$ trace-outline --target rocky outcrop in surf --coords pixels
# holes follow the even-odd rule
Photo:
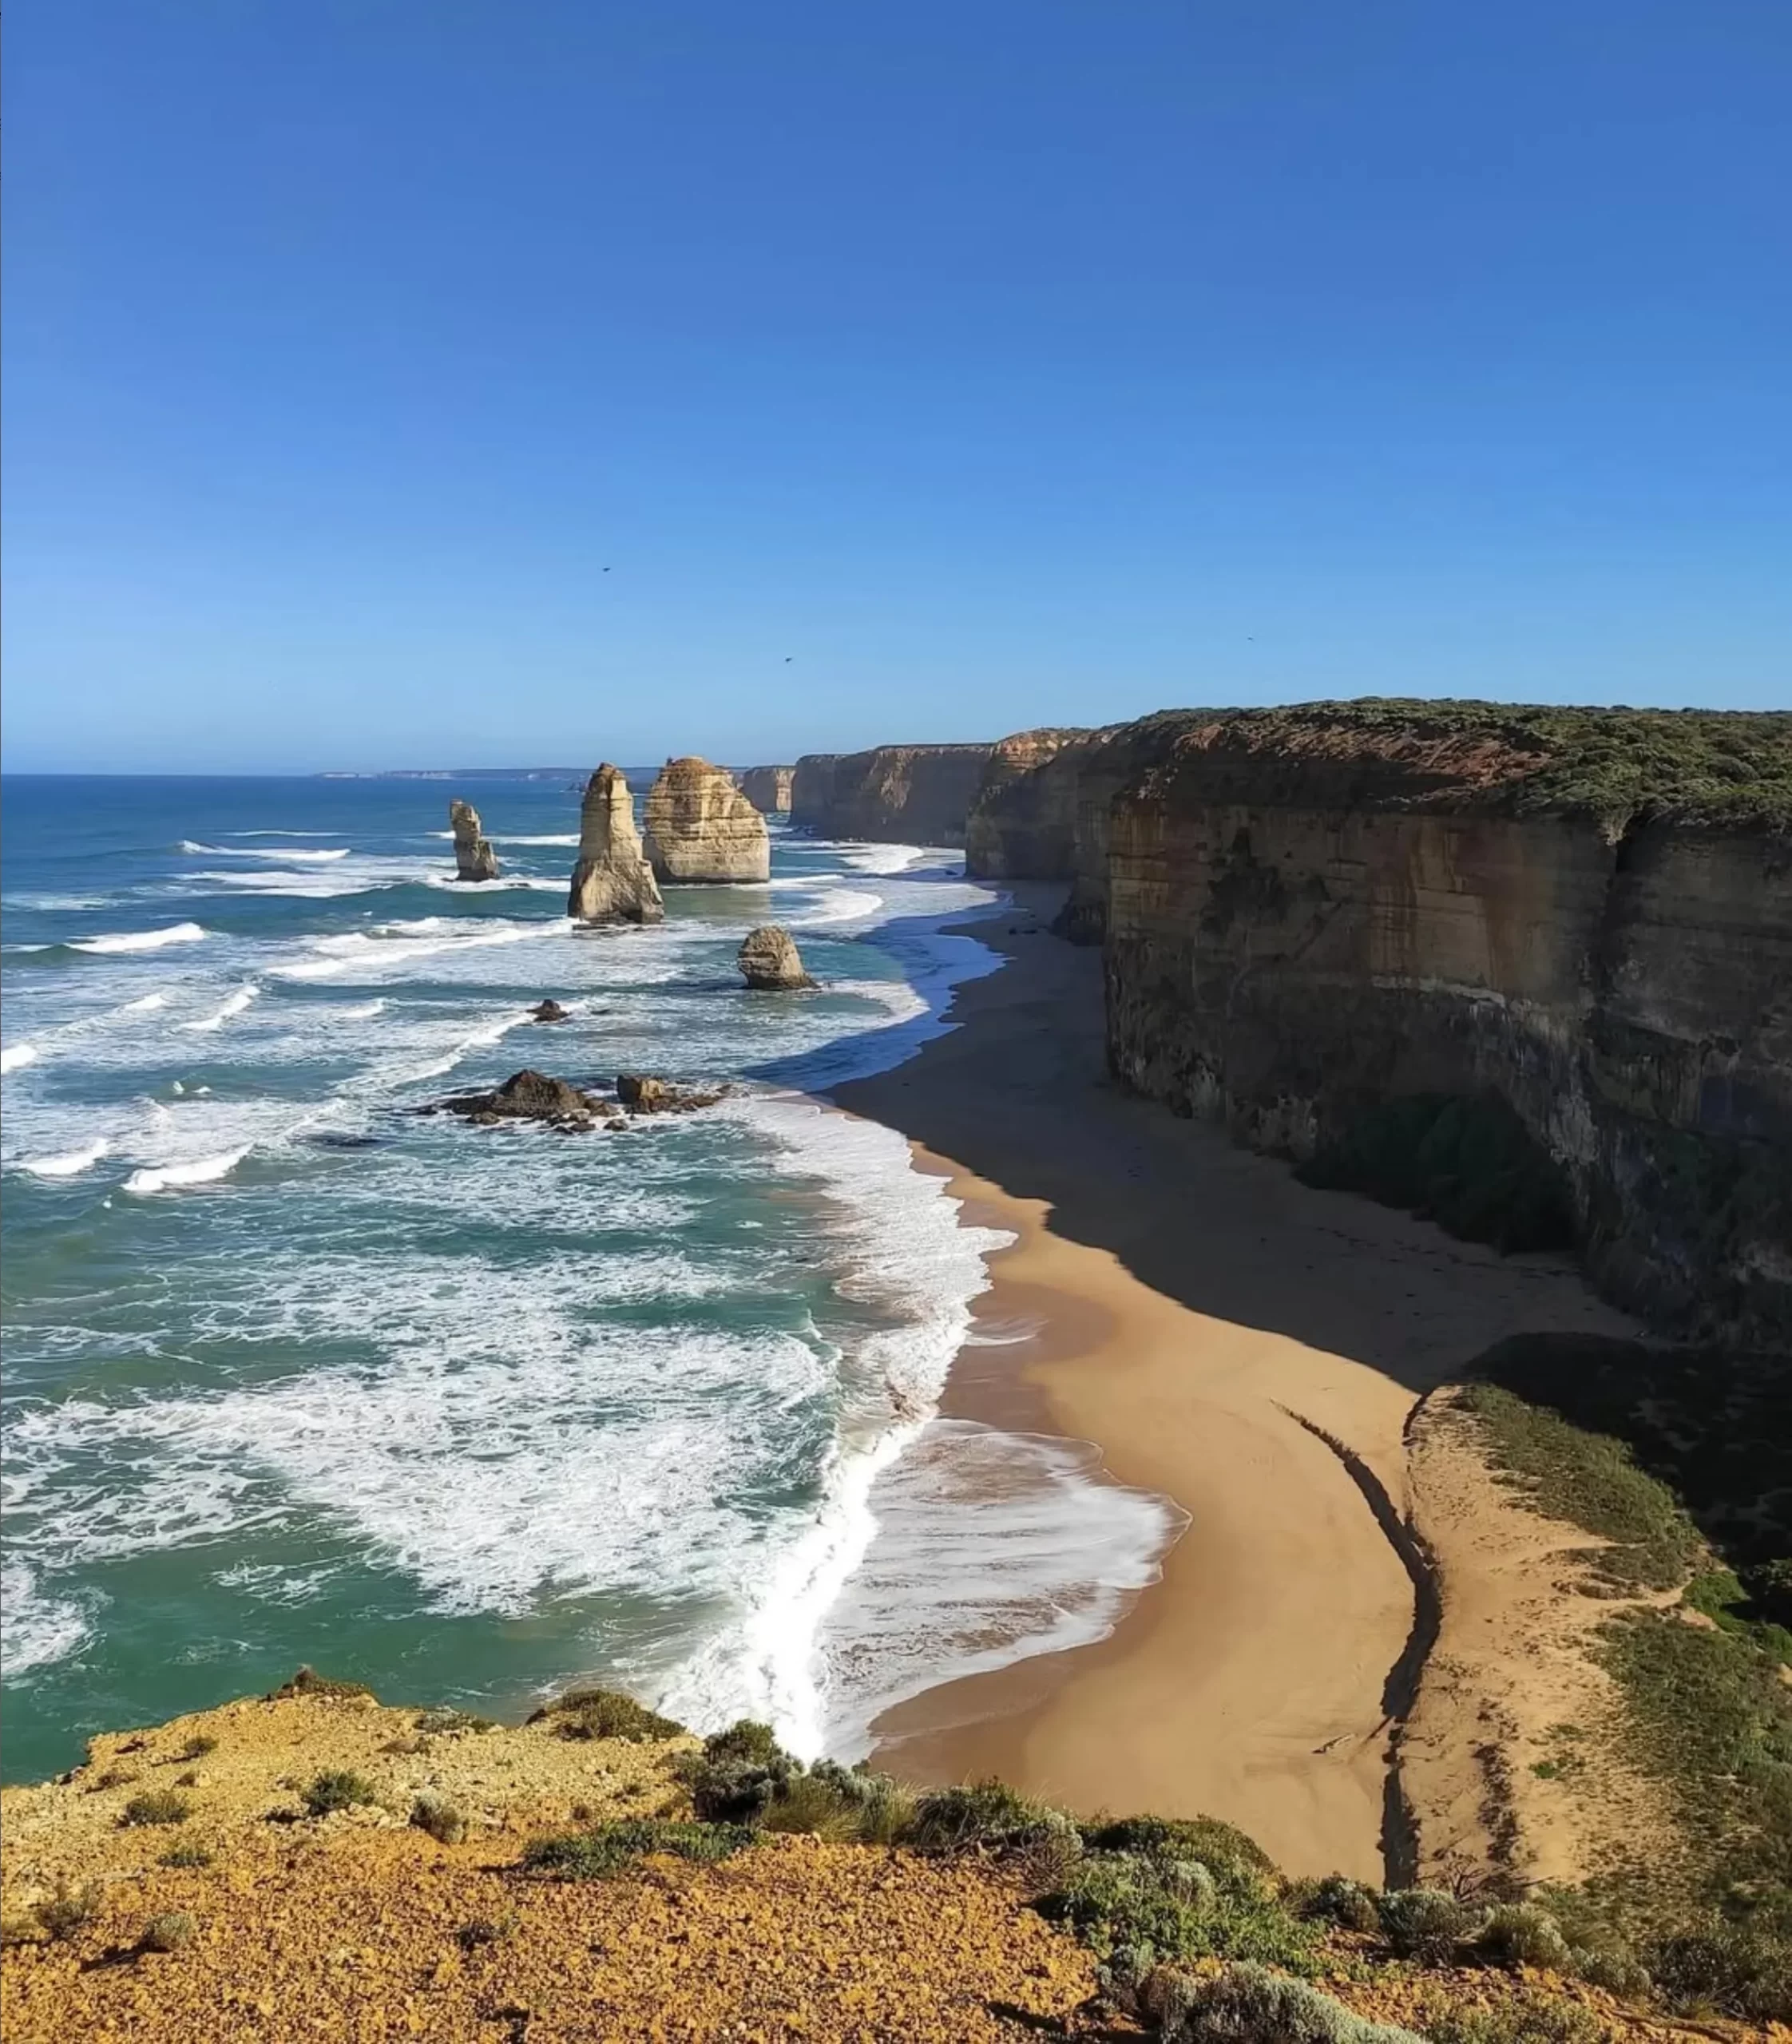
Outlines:
[[[538,1120],[562,1126],[585,1127],[609,1106],[598,1096],[586,1094],[571,1083],[525,1068],[494,1089],[453,1095],[431,1103],[423,1112],[446,1112],[485,1124],[509,1119]]]
[[[769,877],[769,839],[764,818],[726,772],[699,757],[688,756],[668,761],[647,795],[644,852],[656,879],[668,885],[763,883]]]
[[[742,793],[763,815],[788,814],[791,806],[791,790],[795,770],[793,765],[756,766],[743,770],[738,779]]]
[[[1691,1332],[1783,1339],[1792,1332],[1792,715],[1584,711],[1374,700],[1167,718],[1133,748],[1104,815],[1108,1048],[1117,1076],[1183,1113],[1219,1119],[1243,1142],[1299,1160],[1306,1175],[1433,1213],[1456,1232],[1519,1247],[1569,1234],[1602,1289],[1659,1323]],[[1100,786],[1113,738],[1092,745],[1078,770]]]
[[[606,763],[594,772],[586,786],[581,805],[580,844],[569,895],[567,914],[577,921],[592,925],[616,922],[654,923],[664,921],[664,904],[652,869],[644,855],[627,782],[618,767]]]
[[[482,834],[482,822],[477,810],[462,799],[451,800],[449,811],[456,862],[456,881],[462,882],[482,882],[499,877],[500,865],[490,842]]]
[[[756,928],[743,940],[737,954],[737,964],[749,990],[799,990],[813,987],[815,983],[806,971],[796,943],[787,930],[775,925]]]
[[[617,1099],[621,1107],[633,1114],[687,1113],[712,1106],[725,1096],[725,1087],[707,1090],[681,1087],[656,1075],[619,1073],[616,1083]]]
[[[993,748],[985,743],[931,746],[885,746],[850,755],[811,755],[799,759],[793,773],[791,810],[792,824],[826,836],[885,842],[957,846],[965,843],[966,820]]]

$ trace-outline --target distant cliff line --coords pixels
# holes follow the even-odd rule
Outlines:
[[[1179,1112],[1221,1120],[1241,1142],[1290,1158],[1314,1182],[1353,1186],[1510,1249],[1573,1243],[1606,1293],[1674,1330],[1779,1341],[1792,1334],[1792,714],[1588,709],[1376,699],[1264,709],[1174,711],[1105,729],[1025,731],[989,747],[893,747],[798,762],[791,820],[826,834],[963,844],[973,877],[1069,882],[1061,933],[1104,945],[1108,1059],[1116,1077]]]

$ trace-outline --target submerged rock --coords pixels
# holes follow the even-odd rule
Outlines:
[[[490,841],[482,835],[482,824],[478,811],[463,800],[451,800],[449,812],[456,861],[456,881],[478,882],[498,878],[501,866]]]
[[[664,921],[664,905],[653,873],[643,853],[627,782],[618,768],[605,762],[593,774],[586,786],[581,807],[580,846],[569,894],[568,916],[589,925],[614,922],[653,923]]]
[[[788,931],[779,925],[764,925],[750,931],[737,953],[737,964],[750,990],[795,990],[811,988],[816,984],[805,969],[797,945]]]
[[[569,1018],[569,1011],[552,999],[545,998],[530,1010],[531,1019],[537,1023],[549,1024],[563,1022]]]
[[[645,802],[645,852],[656,878],[669,884],[764,882],[769,877],[769,838],[763,817],[724,770],[695,755],[668,760],[653,784]]]

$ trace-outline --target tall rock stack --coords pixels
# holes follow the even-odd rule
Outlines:
[[[663,901],[635,825],[632,798],[624,777],[618,768],[606,762],[595,771],[586,786],[581,806],[580,845],[568,901],[568,916],[589,925],[622,921],[641,924],[662,921],[664,915]]]
[[[724,770],[695,755],[668,760],[649,792],[645,806],[645,853],[656,877],[667,884],[763,883],[769,878],[769,839],[763,817]]]
[[[482,835],[482,824],[478,811],[463,800],[451,800],[449,812],[456,861],[456,881],[462,882],[478,882],[496,879],[500,874],[500,865],[490,841]]]
[[[793,766],[772,765],[749,767],[739,775],[739,786],[745,796],[763,815],[787,814],[791,809],[795,769]]]

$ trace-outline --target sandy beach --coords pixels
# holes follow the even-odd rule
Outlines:
[[[1417,1399],[1497,1338],[1530,1329],[1631,1331],[1557,1258],[1501,1257],[1360,1198],[1302,1188],[1283,1166],[1116,1090],[1105,1076],[1099,956],[1043,933],[1055,897],[1043,894],[973,926],[1008,961],[1001,971],[957,990],[950,1032],[891,1072],[840,1088],[839,1104],[901,1130],[965,1201],[965,1217],[1009,1228],[1017,1241],[993,1259],[981,1323],[1037,1329],[1025,1341],[964,1349],[947,1391],[946,1415],[1094,1441],[1114,1479],[1170,1496],[1190,1517],[1162,1572],[1105,1642],[943,1686],[887,1713],[878,1725],[880,1762],[915,1779],[946,1780],[992,1773],[1079,1808],[1212,1813],[1244,1826],[1288,1871],[1381,1877],[1407,1850],[1387,1794],[1389,1728],[1410,1705],[1414,1664],[1436,1622],[1398,1545],[1408,1498],[1403,1430]]]

